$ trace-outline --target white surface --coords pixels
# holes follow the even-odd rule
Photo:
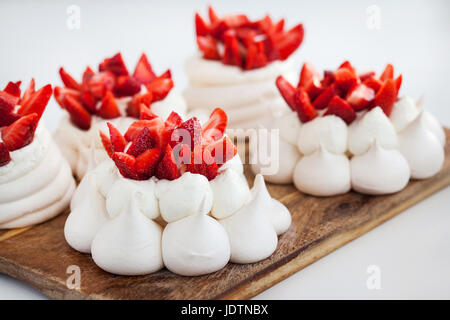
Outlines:
[[[450,126],[450,95],[446,92],[448,85],[450,41],[450,1],[281,1],[258,0],[245,2],[236,0],[220,1],[136,1],[132,3],[120,1],[20,1],[4,1],[0,2],[0,38],[2,42],[0,53],[0,88],[10,80],[23,80],[26,84],[33,75],[39,86],[49,83],[61,85],[57,70],[62,65],[78,79],[86,65],[96,66],[101,59],[120,50],[132,69],[141,52],[146,51],[157,73],[162,73],[168,66],[172,69],[177,86],[183,88],[187,84],[183,69],[184,59],[195,51],[193,15],[196,9],[206,16],[207,3],[213,3],[220,14],[230,12],[246,12],[256,19],[269,11],[274,18],[286,17],[288,27],[302,21],[305,28],[305,40],[295,57],[299,70],[303,61],[310,61],[319,68],[335,68],[347,58],[360,70],[373,69],[380,73],[387,62],[392,62],[398,72],[403,73],[402,91],[416,99],[425,93],[425,106],[445,124]],[[261,294],[256,298],[282,299],[305,298],[450,298],[449,252],[450,236],[448,229],[450,222],[450,187],[440,192],[358,239],[331,254]],[[33,299],[44,297],[24,284],[5,276],[0,275],[0,299]],[[77,4],[81,10],[81,30],[69,30],[66,26],[68,5]],[[381,273],[381,290],[369,290],[365,284],[369,275],[365,272],[369,265],[379,265]],[[381,14],[381,30],[371,30],[365,25],[368,18],[366,11],[370,5],[377,5]],[[44,116],[49,130],[54,130],[62,114],[53,99]]]

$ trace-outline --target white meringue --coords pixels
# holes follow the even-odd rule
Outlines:
[[[349,191],[351,187],[350,180],[350,165],[347,156],[340,154],[335,154],[328,151],[322,145],[320,148],[310,155],[304,157],[300,160],[295,168],[294,175],[294,183],[299,191],[316,196],[331,196],[345,193]]]
[[[361,119],[355,121],[349,126],[348,137],[348,147],[350,152],[354,155],[359,155],[365,153],[371,146],[376,139],[382,148],[392,149],[397,147],[397,135],[394,127],[383,111],[380,107],[375,107],[375,108],[366,113]]]
[[[230,169],[234,171],[239,174],[243,174],[244,172],[243,164],[241,159],[239,155],[239,153],[237,153],[233,158],[227,161],[219,168],[218,172],[220,172]]]
[[[159,200],[160,211],[163,219],[167,222],[173,222],[190,215],[196,214],[204,197],[207,204],[205,206],[206,214],[210,211],[213,203],[213,194],[208,179],[203,175],[186,172],[179,178],[171,181],[167,180],[159,180],[157,183],[156,192],[156,196]]]
[[[123,211],[125,206],[128,204],[122,200],[133,196],[137,207],[140,212],[150,219],[156,219],[159,215],[159,210],[158,201],[155,195],[156,183],[154,179],[143,180],[141,181],[129,179],[120,176],[115,182],[110,189],[106,198],[106,208],[110,217],[113,218]]]
[[[407,96],[404,96],[395,103],[390,116],[390,119],[396,131],[399,132],[403,130],[410,123],[416,118],[419,113],[419,111],[413,99]]]
[[[347,149],[347,126],[341,118],[332,115],[322,117],[318,117],[306,123],[301,126],[298,138],[298,148],[303,155],[310,155],[320,148],[320,144],[328,151],[337,154],[344,153]]]
[[[410,177],[410,171],[409,166],[406,160],[398,150],[394,149],[384,149],[376,141],[367,152],[361,155],[355,156],[351,159],[350,164],[352,188],[356,191],[361,193],[375,195],[394,193],[399,191],[406,187]]]
[[[423,123],[427,129],[433,133],[438,139],[442,146],[444,147],[446,142],[446,137],[445,132],[442,126],[436,118],[429,112],[425,110],[424,110],[422,115],[422,119]]]
[[[295,146],[296,146],[301,127],[301,123],[299,120],[297,112],[289,110],[282,115],[282,116],[274,118],[271,128],[274,129],[278,129],[280,133],[280,138],[284,139],[287,142]]]
[[[254,180],[254,184],[251,190],[252,198],[259,197],[259,201],[264,202],[261,206],[265,207],[264,213],[276,231],[277,235],[281,235],[283,233],[287,231],[291,224],[292,219],[289,210],[279,201],[271,197],[267,189],[263,176],[257,173]]]
[[[196,276],[211,273],[221,269],[227,264],[230,258],[230,246],[228,237],[224,228],[214,219],[209,216],[202,213],[207,208],[199,209],[199,213],[189,216],[168,224],[163,231],[162,240],[162,250],[164,265],[172,272],[185,276]],[[203,200],[202,205],[206,205]]]
[[[139,210],[137,202],[138,195],[131,195],[127,201],[127,205],[120,214],[105,224],[96,235],[92,243],[92,257],[95,263],[101,268],[106,271],[114,274],[131,276],[148,274],[160,270],[163,266],[161,243],[162,233],[162,229],[157,223],[143,215]]]
[[[230,261],[236,263],[254,263],[269,257],[276,249],[278,241],[277,234],[271,222],[267,217],[269,215],[264,212],[268,210],[265,206],[266,201],[264,201],[265,195],[262,189],[257,189],[252,200],[233,215],[219,221],[226,231],[230,240],[231,256]]]
[[[241,174],[239,174],[233,170],[229,169],[217,175],[214,179],[209,182],[213,193],[213,202],[211,210],[211,215],[218,219],[222,219],[231,215],[241,208],[251,197],[249,186]]]
[[[423,179],[428,178],[439,172],[443,165],[445,155],[443,147],[437,137],[425,126],[424,113],[423,112],[399,134],[399,149],[408,162],[411,170],[411,177],[415,179]]]

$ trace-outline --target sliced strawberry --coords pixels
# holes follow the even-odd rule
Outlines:
[[[70,116],[71,121],[79,128],[83,130],[89,130],[91,123],[91,116],[83,107],[80,102],[79,102],[70,95],[64,95],[62,103],[65,110],[67,110]]]
[[[9,163],[11,160],[11,158],[9,152],[7,148],[3,142],[0,142],[0,167],[5,165]]]
[[[31,96],[35,91],[35,82],[34,78],[32,78],[27,89],[26,90],[20,102],[20,104],[24,104]]]
[[[101,104],[96,114],[101,117],[105,119],[110,119],[118,117],[121,115],[114,96],[111,91],[108,91],[105,95],[101,102]]]
[[[230,30],[224,33],[224,52],[222,60],[223,63],[227,65],[233,65],[241,67],[242,65],[242,60],[239,48],[239,43],[236,34],[234,30]]]
[[[276,38],[276,46],[280,59],[283,60],[287,59],[300,45],[302,43],[304,35],[304,30],[302,24],[299,24],[287,32],[282,35],[284,36]]]
[[[265,50],[264,41],[251,41],[248,46],[246,64],[244,69],[249,70],[264,67],[268,62],[267,55],[266,57]]]
[[[197,43],[200,50],[203,54],[203,58],[208,59],[216,60],[220,60],[221,59],[220,54],[218,50],[217,42],[213,37],[209,36],[197,36]]]
[[[208,15],[211,23],[217,23],[220,19],[216,12],[215,11],[212,7],[213,6],[209,6],[208,9]]]
[[[371,76],[363,81],[363,84],[367,86],[368,87],[373,89],[375,93],[378,92],[382,85],[382,82],[374,77],[375,76]]]
[[[81,90],[81,85],[61,67],[59,70],[59,72],[61,79],[63,82],[65,86],[65,87],[76,90]]]
[[[159,117],[151,120],[140,120],[133,122],[131,126],[128,129],[124,136],[127,141],[133,141],[140,133],[146,126],[149,129],[151,137],[152,137],[153,145],[158,147],[162,147],[162,137],[164,130],[165,126],[163,121]]]
[[[350,124],[356,118],[356,114],[352,107],[346,101],[341,98],[337,96],[335,96],[330,102],[328,106],[328,108],[325,114],[323,115],[335,115],[341,118],[348,124]]]
[[[113,73],[109,72],[101,72],[96,74],[95,74],[90,78],[88,86],[93,96],[97,99],[102,99],[106,93],[107,91],[111,91],[114,89],[115,83],[115,77]]]
[[[172,111],[166,120],[165,124],[165,128],[174,128],[179,126],[182,122],[182,118],[176,112]]]
[[[313,119],[317,116],[317,112],[313,105],[311,103],[308,95],[304,89],[300,87],[297,91],[294,97],[294,103],[299,119],[304,123],[309,121]]]
[[[21,148],[29,144],[33,141],[34,135],[38,122],[38,115],[34,113],[22,117],[7,127],[3,127],[1,130],[3,143],[9,151],[13,151]]]
[[[177,179],[180,176],[171,147],[167,145],[164,150],[162,156],[162,158],[157,167],[156,172],[156,177],[160,179],[164,179],[171,180]]]
[[[202,139],[208,142],[219,140],[223,135],[225,131],[227,124],[227,116],[225,112],[219,108],[215,108],[211,114],[207,122],[203,125],[202,132]]]
[[[154,80],[156,77],[155,73],[154,73],[150,63],[145,53],[143,53],[140,58],[136,66],[134,71],[133,76],[140,84],[147,84]]]
[[[169,78],[167,78],[164,73],[163,76],[161,76],[154,80],[149,84],[146,87],[148,91],[152,94],[152,100],[154,101],[158,101],[162,100],[168,95],[170,91],[174,86],[173,80]]]
[[[346,61],[344,62],[340,65],[338,69],[340,69],[344,68],[349,70],[353,73],[356,74],[356,70],[355,69],[351,64],[349,61]]]
[[[204,146],[196,146],[194,150],[191,154],[191,159],[189,163],[182,165],[184,172],[188,172],[196,174],[200,174],[204,176],[209,180],[213,179],[217,176],[219,167],[212,156],[209,149],[205,151]]]
[[[95,73],[88,65],[85,70],[82,76],[82,89],[84,90],[88,90],[89,86],[90,79],[95,75]]]
[[[170,69],[167,70],[162,74],[159,76],[157,77],[160,79],[172,79],[172,77]]]
[[[128,96],[132,96],[140,92],[141,88],[141,86],[140,82],[133,77],[129,76],[121,76],[116,79],[116,83],[114,88],[114,92],[116,96],[121,97]]]
[[[135,168],[137,174],[141,177],[149,178],[154,175],[157,166],[161,155],[161,148],[154,148],[145,151],[136,158]]]
[[[150,134],[150,133],[149,129],[145,127],[133,141],[126,153],[132,155],[136,157],[138,156],[147,150],[153,148],[154,146],[154,142]]]
[[[237,152],[237,148],[229,138],[226,136],[222,139],[214,142],[206,146],[206,150],[210,153],[219,167],[225,163],[230,160],[235,156]]]
[[[96,113],[97,109],[96,111],[97,100],[94,97],[90,91],[83,91],[80,98],[83,105],[88,112],[92,114]]]
[[[8,126],[20,118],[21,117],[17,114],[12,112],[9,113],[0,111],[0,127],[7,126]]]
[[[197,12],[195,15],[195,23],[196,35],[201,37],[209,35],[209,34],[211,30],[207,23],[204,20]]]
[[[296,94],[296,89],[282,76],[278,76],[276,80],[276,85],[279,91],[286,102],[290,108],[294,111],[296,111],[294,100],[295,92]]]
[[[99,71],[107,71],[111,72],[117,76],[121,76],[129,74],[125,64],[121,55],[121,53],[118,53],[111,58],[106,58],[99,66]]]
[[[110,142],[111,140],[112,150],[115,152],[124,152],[127,142],[118,129],[108,122],[107,125],[109,130],[110,138],[111,136]]]
[[[275,32],[282,32],[284,30],[285,20],[286,19],[281,19],[275,24],[274,28]]]
[[[139,180],[139,177],[136,171],[135,166],[136,159],[132,156],[122,152],[114,152],[112,158],[116,165],[116,166],[121,174],[126,178],[137,180]]]
[[[140,120],[151,120],[157,118],[158,116],[151,111],[149,107],[142,103],[140,106],[140,110],[139,117]]]
[[[337,93],[335,87],[335,85],[331,85],[323,91],[320,95],[313,100],[313,106],[317,109],[322,109],[326,108],[331,100]]]
[[[201,125],[199,121],[196,117],[192,117],[186,121],[181,124],[175,131],[175,137],[177,142],[189,145],[192,151],[195,145],[201,145],[202,141],[202,130]]]
[[[19,98],[20,100],[21,92],[20,88],[21,82],[22,81],[20,81],[14,82],[9,82],[3,91],[12,95]]]
[[[348,103],[352,106],[355,111],[359,111],[364,109],[369,106],[369,103],[375,98],[375,94],[373,89],[368,87],[364,84],[360,84],[350,91],[346,99]]]
[[[335,82],[339,88],[345,91],[346,92],[350,89],[355,85],[356,85],[358,80],[356,74],[352,71],[346,68],[342,68],[337,70],[334,74]]]
[[[313,78],[305,88],[306,91],[309,96],[311,101],[312,101],[320,95],[324,90],[321,85],[320,80],[317,78]]]
[[[375,98],[374,106],[378,106],[381,107],[385,114],[389,117],[392,111],[394,104],[397,99],[397,89],[395,81],[391,79],[387,79],[381,88],[376,95]]]
[[[22,116],[27,114],[36,113],[39,119],[40,119],[51,97],[53,92],[52,88],[50,84],[48,84],[40,89],[36,92],[32,94],[30,98],[26,100],[22,106],[18,110],[18,114]]]
[[[13,95],[3,91],[0,91],[0,112],[3,113],[10,113],[12,112],[19,101],[19,97]]]
[[[153,98],[151,91],[146,93],[134,95],[130,101],[128,103],[126,110],[128,116],[130,117],[139,118],[140,114],[141,104],[143,104],[148,107],[151,105]]]
[[[394,75],[394,69],[392,65],[393,64],[387,64],[386,68],[385,69],[381,75],[380,78],[381,81],[383,82],[389,79],[393,79]]]
[[[106,134],[101,131],[99,131],[100,136],[101,140],[102,143],[104,148],[108,155],[111,159],[114,152],[112,144],[109,138]]]
[[[162,145],[169,144],[170,142],[171,147],[174,147],[178,142],[178,137],[175,135],[173,138],[172,136],[174,129],[175,129],[182,124],[183,120],[182,119],[177,113],[172,111],[171,113],[166,120],[164,126],[164,130],[162,140]]]
[[[324,73],[323,77],[321,81],[321,83],[322,87],[327,88],[334,83],[335,79],[334,76],[334,72],[327,70],[325,70]]]
[[[76,100],[80,100],[81,98],[80,92],[72,89],[70,89],[63,87],[55,87],[54,90],[54,95],[55,99],[59,105],[63,108],[64,108],[63,102],[64,98],[65,95],[70,96]]]
[[[311,64],[307,62],[303,64],[300,75],[299,81],[297,87],[301,87],[306,88],[309,83],[315,79],[319,79],[319,75],[317,71],[315,69],[312,64]]]
[[[375,76],[375,72],[374,71],[370,71],[359,75],[359,78],[361,82],[364,82],[365,80]]]
[[[402,83],[402,75],[400,74],[395,80],[395,81],[397,92],[399,91]]]

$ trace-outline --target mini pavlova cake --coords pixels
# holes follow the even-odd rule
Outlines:
[[[106,159],[107,155],[103,149],[98,134],[99,130],[107,130],[106,122],[110,122],[120,129],[125,129],[140,116],[140,105],[143,104],[148,107],[157,115],[166,118],[173,110],[182,115],[186,112],[186,105],[182,96],[174,87],[170,69],[158,76],[154,72],[145,54],[142,54],[132,75],[129,72],[120,53],[112,57],[105,59],[98,67],[99,72],[95,72],[89,67],[84,71],[81,82],[77,82],[62,67],[59,72],[65,87],[56,87],[54,95],[59,105],[68,112],[63,118],[54,136],[64,155],[69,162],[77,178],[81,179],[86,172],[90,157],[94,154],[99,159]],[[90,152],[91,144],[95,152]]]
[[[40,119],[52,94],[52,87],[47,85],[36,91],[33,78],[25,93],[21,96],[20,82],[9,82],[4,90],[0,92],[0,229],[17,228],[37,224],[52,218],[67,209],[75,187],[75,183],[68,163],[62,156],[51,136]]]
[[[403,79],[401,75],[395,78],[393,66],[388,64],[381,76],[376,76],[374,72],[359,74],[349,62],[345,62],[335,71],[325,71],[322,78],[309,63],[304,64],[297,87],[293,86],[281,76],[276,80],[279,90],[291,110],[279,118],[273,120],[272,128],[279,129],[279,169],[275,174],[266,176],[267,180],[276,183],[294,183],[299,190],[305,193],[318,196],[330,196],[345,193],[352,189],[358,192],[368,194],[387,194],[397,192],[405,188],[410,178],[417,179],[425,179],[437,174],[443,165],[445,137],[443,129],[435,117],[422,108],[422,103],[416,104],[409,96],[397,97]],[[261,171],[261,163],[256,162],[252,167],[255,172]]]
[[[289,30],[284,30],[284,18],[277,22],[272,21],[269,15],[260,20],[252,21],[245,15],[239,14],[220,17],[209,7],[209,24],[197,13],[195,17],[196,36],[199,52],[187,60],[186,68],[189,84],[184,93],[189,109],[203,121],[202,117],[209,114],[215,106],[221,106],[227,113],[230,119],[230,129],[240,129],[257,128],[259,124],[264,124],[266,120],[286,110],[286,106],[280,97],[275,86],[275,78],[281,74],[292,80],[296,77],[292,70],[292,62],[289,58],[302,43],[304,31],[301,23]]]
[[[155,272],[164,267],[177,274],[188,276],[202,275],[220,270],[230,261],[237,263],[251,263],[267,258],[275,251],[277,244],[277,235],[286,231],[291,223],[290,213],[283,205],[269,195],[262,176],[258,175],[251,191],[244,176],[242,163],[231,140],[224,133],[227,123],[227,116],[223,110],[216,108],[203,126],[195,117],[185,121],[173,111],[165,121],[143,106],[139,120],[135,121],[122,133],[109,122],[109,135],[105,132],[100,133],[104,147],[110,157],[84,176],[71,202],[71,212],[65,224],[65,237],[70,246],[81,252],[91,253],[94,261],[99,267],[111,273],[122,275],[140,275]]]

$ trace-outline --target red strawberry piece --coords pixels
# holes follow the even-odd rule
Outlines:
[[[335,85],[331,85],[323,91],[320,95],[313,100],[313,106],[317,109],[322,109],[326,108],[331,100],[337,93],[335,87]]]
[[[334,72],[327,70],[325,70],[324,73],[323,77],[321,81],[321,83],[322,87],[326,88],[333,84],[335,80],[334,76]]]
[[[247,16],[242,14],[235,14],[231,15],[228,15],[224,16],[222,20],[228,28],[238,28],[249,24],[250,22]]]
[[[16,83],[12,82],[9,82],[3,91],[12,95],[16,97],[20,98],[21,94],[20,85],[21,85],[21,81],[17,81]]]
[[[317,116],[317,112],[313,105],[311,103],[308,95],[304,89],[300,87],[297,91],[294,97],[294,103],[299,119],[304,123],[309,121],[313,119]]]
[[[246,64],[244,69],[249,70],[262,67],[266,65],[268,63],[265,51],[264,41],[251,41],[248,46]]]
[[[171,147],[167,145],[164,150],[162,154],[162,158],[160,162],[158,164],[156,171],[156,177],[160,179],[164,179],[171,180],[177,179],[180,176]]]
[[[374,106],[378,106],[381,107],[385,114],[389,117],[392,111],[394,104],[397,99],[397,89],[395,81],[391,79],[387,79],[381,88],[376,95],[375,98]]]
[[[139,134],[133,141],[129,148],[128,147],[127,153],[136,157],[138,156],[147,150],[152,148],[153,146],[154,148],[154,142],[150,134],[150,132],[148,128],[143,128]]]
[[[368,79],[375,76],[375,72],[374,71],[370,71],[359,75],[359,78],[361,82],[363,82]]]
[[[131,126],[128,129],[124,136],[127,141],[131,141],[135,140],[142,130],[146,127],[149,129],[152,140],[153,145],[158,147],[162,147],[162,138],[165,126],[163,121],[159,117],[151,120],[140,120],[133,122]]]
[[[399,75],[395,80],[395,81],[397,92],[399,91],[402,83],[402,75]]]
[[[338,69],[340,69],[345,68],[349,70],[355,74],[356,74],[356,70],[355,69],[351,64],[349,61],[346,61],[344,62],[340,65]]]
[[[17,114],[12,112],[11,113],[5,112],[1,112],[0,110],[0,127],[7,126],[8,126],[20,118],[21,117]]]
[[[211,23],[215,23],[219,21],[220,19],[216,12],[215,11],[212,7],[213,6],[209,6],[208,8],[208,12],[209,18]]]
[[[203,146],[196,146],[194,150],[191,154],[191,158],[190,163],[184,164],[182,166],[184,172],[188,172],[196,174],[200,174],[204,176],[209,180],[213,179],[217,176],[219,167],[212,156],[210,150],[208,150]]]
[[[3,91],[0,91],[0,112],[3,113],[10,113],[12,112],[19,101],[19,97],[13,95]]]
[[[374,77],[375,76],[371,76],[363,81],[363,84],[367,86],[368,87],[373,89],[375,93],[378,92],[382,85],[382,82]]]
[[[311,102],[312,101],[316,98],[324,91],[318,78],[313,78],[306,87],[305,89],[310,98]]]
[[[153,97],[152,98],[152,93],[148,92],[147,93],[134,95],[130,101],[129,101],[126,109],[127,115],[131,117],[138,118],[140,117],[140,114],[141,104],[143,104],[147,107],[151,105]]]
[[[40,89],[36,92],[32,94],[30,98],[26,100],[22,106],[18,110],[18,114],[22,116],[27,114],[36,113],[38,116],[38,120],[41,117],[51,97],[53,92],[52,88],[50,84],[48,84]]]
[[[54,95],[55,99],[62,108],[64,108],[63,102],[64,96],[68,95],[69,96],[70,96],[76,100],[79,100],[81,97],[80,92],[72,89],[70,89],[63,87],[55,87],[54,90]]]
[[[335,115],[341,118],[348,124],[349,124],[356,118],[356,114],[352,107],[346,101],[341,98],[337,96],[335,96],[330,102],[328,106],[328,108],[325,114],[323,115]]]
[[[381,75],[380,78],[381,81],[383,82],[389,79],[393,79],[394,75],[394,69],[392,65],[393,64],[387,64],[386,68],[385,69]]]
[[[112,144],[109,138],[106,134],[101,131],[99,131],[100,136],[102,144],[103,144],[104,148],[108,155],[111,159],[114,152]]]
[[[3,127],[1,130],[3,143],[9,151],[13,151],[21,148],[29,144],[33,141],[34,135],[38,122],[38,115],[34,113],[27,115],[22,117],[7,127]]]
[[[111,136],[110,142],[111,140],[112,150],[115,152],[124,152],[127,142],[118,129],[108,122],[107,125],[109,130],[110,138]]]
[[[276,40],[276,46],[280,59],[283,60],[287,59],[300,45],[302,43],[304,35],[304,30],[302,24],[299,24],[287,32],[283,34],[284,35]]]
[[[174,129],[181,125],[183,121],[181,117],[175,112],[172,111],[171,113],[166,120],[164,126],[164,130],[162,138],[162,142],[161,145],[164,145],[170,143],[171,147],[173,147],[178,143],[178,139],[175,134],[173,141],[172,140],[172,136]]]
[[[239,43],[236,34],[234,30],[231,29],[224,33],[224,52],[222,60],[223,63],[227,65],[233,65],[241,67],[242,65],[242,60],[239,47]]]
[[[295,92],[296,94],[296,89],[282,76],[278,76],[276,80],[276,85],[279,91],[286,102],[290,108],[294,111],[296,111],[294,100]]]
[[[11,158],[9,152],[7,148],[3,142],[0,142],[0,167],[5,165],[9,163],[11,160]]]
[[[172,77],[170,69],[167,70],[157,78],[161,79],[172,79]]]
[[[148,178],[154,175],[157,166],[161,155],[161,148],[154,148],[145,151],[136,158],[135,168],[137,174],[141,177]]]
[[[355,85],[356,85],[358,80],[356,74],[350,70],[346,68],[342,68],[337,70],[334,74],[335,82],[339,88],[345,91],[346,92],[350,89]]]
[[[274,28],[275,32],[282,32],[284,29],[285,21],[284,19],[280,19],[275,25]]]
[[[140,92],[141,88],[141,85],[139,81],[134,78],[130,76],[121,76],[116,79],[116,83],[114,88],[114,92],[116,96],[121,97],[128,96],[132,96]]]
[[[214,142],[206,146],[206,150],[210,153],[214,160],[218,165],[220,167],[225,163],[230,160],[235,156],[237,152],[237,148],[229,138],[226,136],[222,139]]]
[[[59,72],[61,79],[63,82],[65,86],[65,87],[76,90],[81,90],[81,85],[61,67],[59,70]]]
[[[196,35],[201,37],[209,35],[210,31],[211,31],[209,26],[208,25],[201,16],[197,13],[195,15],[195,23]]]
[[[111,91],[114,89],[115,83],[115,77],[113,73],[109,72],[101,72],[96,74],[95,74],[90,78],[88,86],[94,98],[98,99],[102,99],[106,93],[107,91]]]
[[[67,110],[70,116],[71,122],[79,128],[83,130],[89,130],[91,123],[91,116],[83,107],[80,102],[73,97],[69,95],[64,95],[62,103],[65,110]]]
[[[83,91],[81,94],[80,98],[83,105],[86,109],[86,110],[92,114],[95,114],[97,110],[96,109],[97,101],[94,97],[90,91]]]
[[[26,90],[21,100],[20,104],[22,104],[23,105],[31,96],[35,91],[35,82],[34,78],[32,78],[27,89]]]
[[[133,76],[139,83],[144,84],[144,85],[149,83],[155,79],[156,77],[155,73],[154,73],[150,63],[145,53],[143,53],[140,58],[136,66],[134,71]]]
[[[97,115],[105,119],[110,119],[118,117],[121,115],[114,96],[111,91],[108,91],[102,100],[99,108],[97,111]]]
[[[95,72],[88,66],[85,70],[82,76],[82,88],[83,90],[87,90],[89,88],[89,84],[90,80],[95,74]]]
[[[146,105],[142,103],[140,106],[140,112],[139,119],[142,120],[151,120],[158,117],[158,116],[151,111]]]
[[[346,100],[352,106],[355,111],[359,111],[369,106],[369,103],[375,98],[375,94],[373,89],[370,88],[363,84],[360,84],[350,91]]]
[[[306,88],[312,80],[313,81],[319,78],[319,75],[315,69],[312,64],[311,64],[307,62],[303,64],[300,75],[299,81],[297,87],[301,87]]]
[[[201,125],[199,121],[196,117],[192,117],[186,121],[181,124],[176,130],[176,136],[178,136],[178,143],[187,144],[193,150],[194,146],[201,145],[202,141],[202,130]]]
[[[218,50],[217,42],[213,37],[209,36],[197,36],[197,44],[200,50],[203,54],[203,58],[208,59],[216,60],[220,60],[220,54]]]
[[[111,58],[106,58],[99,66],[99,71],[108,71],[113,73],[114,75],[119,76],[128,75],[128,71],[121,55],[121,53],[118,53]]]
[[[223,135],[225,131],[227,124],[227,116],[225,112],[219,108],[215,108],[211,114],[208,120],[203,126],[202,132],[202,136],[203,140],[207,141],[207,142],[219,140]]]
[[[149,84],[146,87],[148,91],[152,94],[152,100],[154,101],[158,101],[162,100],[168,95],[170,91],[174,86],[173,80],[169,78],[167,78],[167,73],[166,73],[154,80]],[[169,74],[170,76],[170,71]]]
[[[136,171],[135,166],[136,158],[128,154],[121,152],[114,152],[112,156],[113,161],[115,162],[116,166],[121,174],[126,178],[137,180],[139,180],[139,177]]]
[[[165,128],[174,128],[182,124],[182,118],[175,112],[173,110],[166,120],[165,124]]]

